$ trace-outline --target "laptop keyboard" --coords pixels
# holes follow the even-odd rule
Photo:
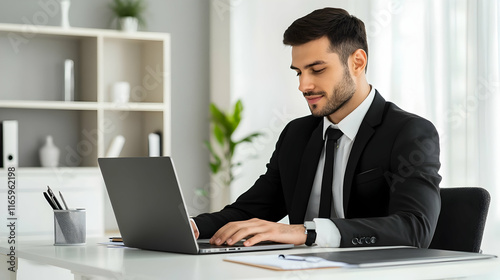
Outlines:
[[[200,249],[203,248],[219,248],[236,247],[244,247],[243,242],[244,241],[240,241],[232,245],[223,244],[221,245],[217,245],[211,244],[207,242],[198,242],[198,245]]]
[[[240,241],[236,243],[233,245],[229,245],[225,244],[219,245],[210,244],[208,240],[208,239],[204,240],[198,240],[198,245],[200,249],[203,248],[218,248],[245,247],[243,243],[245,241]],[[278,243],[270,241],[263,241],[259,243],[252,246],[261,246],[266,245],[281,244],[279,243]]]

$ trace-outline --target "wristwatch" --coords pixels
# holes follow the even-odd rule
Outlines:
[[[314,221],[307,221],[304,223],[305,231],[306,236],[307,234],[305,245],[310,246],[312,246],[316,240],[316,226]]]

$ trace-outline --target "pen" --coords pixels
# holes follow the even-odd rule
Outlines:
[[[305,257],[290,255],[285,255],[281,254],[278,256],[280,259],[296,261],[314,262],[319,262],[323,260],[322,258],[318,257]]]
[[[43,192],[44,196],[48,202],[51,207],[54,209],[52,210],[58,210],[54,203],[50,197],[46,192]]]
[[[61,199],[66,210],[70,210],[69,209],[61,192],[59,190],[59,194],[61,198]]]
[[[52,191],[49,186],[47,186],[49,195],[51,199],[52,199],[56,206],[56,210],[63,210],[60,204]]]

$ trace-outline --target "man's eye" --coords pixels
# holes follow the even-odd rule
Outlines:
[[[322,72],[327,68],[323,68],[318,70],[312,69],[313,74],[314,73],[317,74]]]
[[[301,74],[302,73],[298,72],[297,71],[296,76],[300,76]]]

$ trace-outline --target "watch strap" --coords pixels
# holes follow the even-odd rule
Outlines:
[[[316,231],[315,224],[314,222],[305,222],[304,225],[305,229],[306,227],[306,232],[305,232],[307,235],[305,245],[310,246],[311,246],[315,243],[317,235]]]
[[[310,246],[312,246],[314,244],[317,235],[315,230],[307,230],[307,235],[305,245]]]

